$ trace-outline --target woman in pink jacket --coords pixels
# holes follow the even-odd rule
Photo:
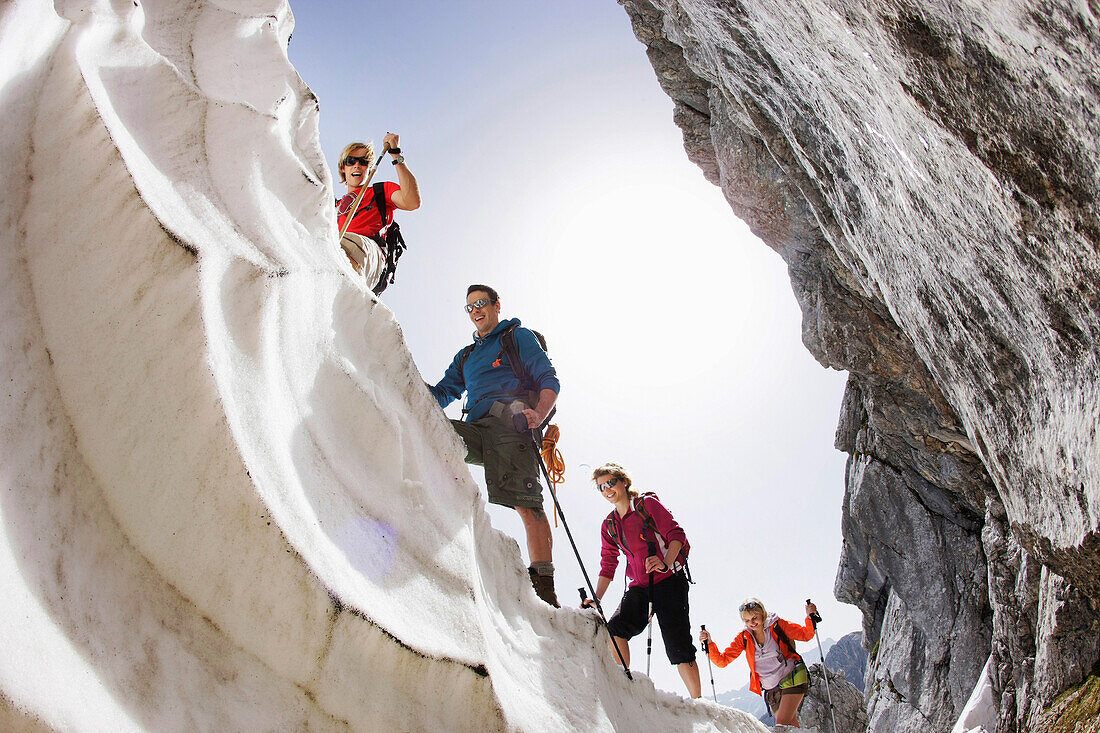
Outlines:
[[[807,641],[813,640],[815,632],[810,616],[818,611],[812,602],[806,605],[807,620],[801,626],[767,613],[762,603],[756,598],[748,598],[738,607],[745,627],[734,639],[724,652],[719,652],[708,631],[702,630],[699,637],[711,660],[719,667],[725,667],[745,651],[750,672],[750,689],[757,694],[762,694],[778,725],[799,726],[797,712],[802,700],[809,688],[809,675],[801,656],[795,651],[792,640]]]
[[[599,491],[614,507],[602,525],[601,567],[595,591],[597,598],[602,600],[615,575],[620,551],[627,556],[626,574],[629,586],[617,610],[607,623],[612,645],[617,645],[627,667],[630,659],[628,640],[646,629],[651,604],[658,621],[669,661],[675,666],[693,699],[701,695],[700,678],[689,620],[688,583],[684,565],[689,547],[685,533],[667,509],[651,494],[642,495],[631,489],[631,478],[620,465],[609,463],[594,470],[593,477]],[[618,656],[613,646],[610,651],[618,663]],[[589,598],[582,604],[585,608],[593,603]]]

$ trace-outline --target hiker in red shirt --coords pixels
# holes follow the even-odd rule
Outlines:
[[[392,223],[394,208],[410,211],[417,209],[421,203],[417,181],[407,166],[399,145],[399,135],[388,132],[382,142],[398,175],[398,183],[386,182],[367,189],[356,207],[355,202],[376,158],[372,143],[352,142],[342,151],[338,167],[340,179],[348,185],[348,193],[336,203],[337,223],[340,231],[344,231],[349,213],[354,212],[340,243],[357,273],[363,275],[369,287],[373,289],[379,283],[386,265],[386,256],[383,250],[385,229]],[[375,196],[378,186],[384,191],[385,218],[382,217]]]
[[[653,494],[642,495],[631,489],[632,481],[624,469],[617,464],[609,463],[595,469],[593,478],[602,496],[615,507],[602,524],[601,567],[595,591],[597,599],[601,600],[614,579],[620,551],[627,555],[626,574],[629,586],[617,610],[606,624],[611,637],[611,653],[618,661],[618,653],[622,654],[624,665],[628,667],[630,658],[628,640],[646,629],[651,610],[657,617],[668,660],[676,667],[692,698],[700,697],[701,687],[695,647],[692,643],[688,603],[688,582],[685,566],[689,546],[685,532],[670,513]],[[581,606],[595,605],[592,599],[586,599]]]
[[[719,652],[708,631],[700,631],[700,641],[708,651],[710,659],[719,667],[725,667],[745,650],[750,671],[750,689],[757,694],[763,695],[769,710],[774,714],[777,725],[799,726],[797,713],[802,700],[809,689],[809,673],[801,657],[795,650],[792,640],[811,641],[816,633],[809,615],[817,613],[816,605],[808,603],[806,607],[807,619],[801,626],[767,613],[762,603],[757,598],[748,598],[738,607],[745,627],[734,639],[724,652]]]

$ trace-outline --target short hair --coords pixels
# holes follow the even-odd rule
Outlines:
[[[366,148],[367,152],[365,156],[373,161],[375,155],[374,150],[373,143],[353,142],[344,147],[341,153],[338,163],[338,169],[340,181],[345,183],[345,176],[344,171],[346,158],[355,150],[359,148]]]
[[[612,462],[608,462],[595,469],[592,476],[594,482],[600,475],[611,475],[623,481],[627,490],[628,495],[632,498],[636,498],[639,496],[638,492],[631,489],[632,481],[625,469],[618,464]]]
[[[767,619],[767,612],[762,602],[757,597],[747,597],[738,607],[746,609],[740,613],[749,613],[752,615],[758,615],[763,619]],[[745,608],[746,606],[750,606],[750,608]]]
[[[467,296],[474,292],[479,291],[486,292],[489,296],[491,304],[497,304],[499,301],[499,296],[496,290],[489,286],[482,284],[471,284],[467,290]]]

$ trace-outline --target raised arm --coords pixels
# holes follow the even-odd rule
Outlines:
[[[397,175],[400,189],[392,194],[391,201],[396,208],[409,211],[419,208],[421,204],[420,194],[417,180],[403,160],[403,156],[392,151],[399,148],[399,135],[392,133],[387,133],[383,140],[383,145],[391,151],[391,155]]]
[[[810,641],[814,638],[815,632],[811,619],[807,617],[804,624],[800,625],[780,618],[777,621],[789,638],[798,641]]]

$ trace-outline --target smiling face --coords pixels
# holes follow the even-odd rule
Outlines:
[[[755,634],[763,628],[764,620],[764,615],[760,610],[756,609],[741,611],[741,616],[745,626],[749,631]]]
[[[358,188],[362,185],[369,170],[369,166],[358,160],[353,164],[348,166],[343,160],[340,167],[349,189],[354,189]],[[344,160],[348,157],[360,158],[365,157],[369,159],[371,152],[365,147],[358,147],[348,152]]]
[[[480,307],[474,307],[470,309],[469,316],[480,336],[487,336],[499,324],[500,305],[499,300],[495,303],[489,303]],[[478,300],[491,300],[489,293],[479,290],[474,290],[468,294],[466,302],[469,307]]]
[[[595,480],[597,488],[607,483],[614,483],[601,490],[603,497],[611,503],[616,504],[622,500],[627,494],[627,487],[625,482],[612,474],[605,473],[597,476]]]

